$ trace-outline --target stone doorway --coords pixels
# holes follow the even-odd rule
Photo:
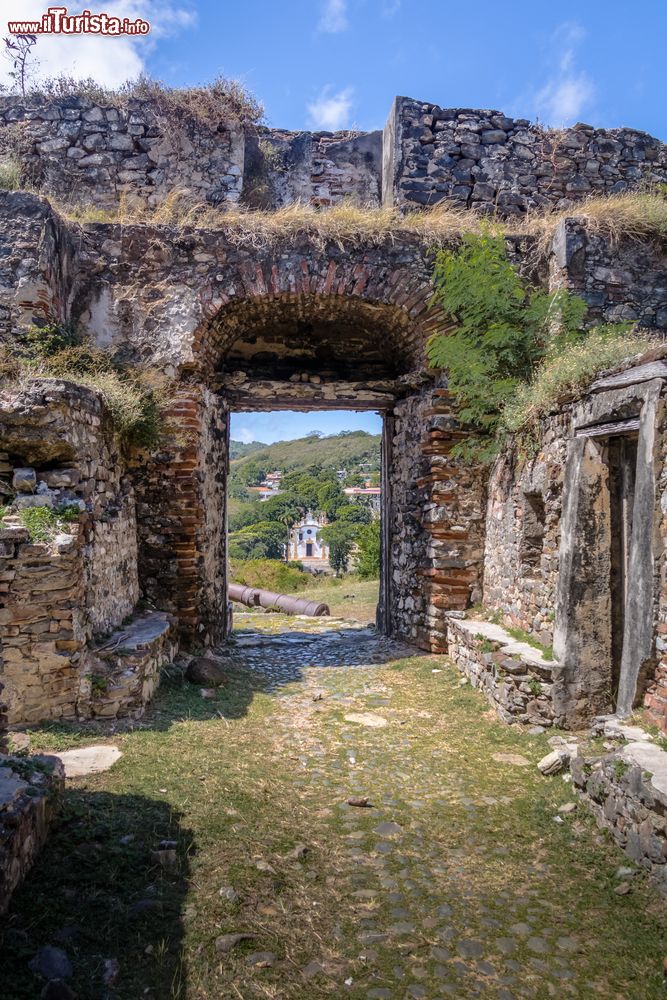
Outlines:
[[[653,380],[616,391],[600,392],[575,412],[575,432],[568,449],[564,490],[554,648],[562,670],[555,696],[563,715],[573,724],[591,715],[613,712],[626,718],[641,701],[646,682],[654,667],[655,653],[653,637],[656,611],[656,475],[654,441],[660,418],[659,388]]]
[[[230,413],[238,411],[323,410],[369,410],[383,413],[383,551],[379,626],[382,632],[435,652],[446,651],[446,610],[463,610],[479,598],[483,549],[484,495],[478,473],[464,466],[450,453],[466,431],[459,425],[442,375],[429,370],[423,357],[427,331],[441,322],[434,308],[425,320],[422,314],[429,285],[422,285],[406,305],[366,300],[355,289],[362,289],[361,278],[352,283],[350,294],[270,293],[279,276],[252,287],[253,295],[221,307],[194,333],[192,358],[173,398],[169,418],[174,424],[173,444],[136,472],[142,595],[150,602],[176,615],[185,642],[204,646],[219,643],[229,634],[227,603],[225,514]],[[403,272],[397,270],[383,274],[381,281],[394,281]],[[363,293],[377,295],[382,282],[370,285]]]
[[[336,618],[376,626],[380,634],[391,635],[391,616],[392,546],[385,537],[392,529],[390,478],[385,465],[393,444],[388,438],[395,428],[391,413],[358,402],[355,409],[301,406],[270,410],[270,397],[264,408],[230,406],[226,471],[226,569],[228,581],[331,606],[331,614],[318,623],[324,628]],[[355,543],[350,551],[347,571],[340,577],[331,561],[329,547],[319,534],[332,523],[355,523],[355,513],[359,514],[359,525],[372,522],[380,525],[380,575],[366,582],[354,576],[359,555]],[[248,560],[270,560],[265,570],[272,575],[280,564],[293,571],[283,592],[277,582],[263,582],[251,565],[252,582],[234,575],[243,574]],[[248,437],[251,432],[258,438],[270,439],[266,452],[254,450],[237,460],[239,437]],[[249,623],[248,608],[235,604],[227,632]],[[300,623],[285,616],[270,616],[279,631],[289,632]],[[318,507],[317,490],[329,485],[328,497]],[[304,571],[299,590],[288,589],[297,585],[293,574]],[[299,507],[300,517],[294,521],[292,507]],[[374,437],[360,440],[358,430]],[[302,486],[296,485],[294,475],[303,477]],[[268,511],[268,519],[262,519],[262,510]],[[281,500],[287,504],[281,516]],[[271,522],[275,531],[266,529]]]

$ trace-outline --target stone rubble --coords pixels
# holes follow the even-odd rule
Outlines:
[[[0,754],[0,913],[4,913],[8,907],[12,893],[21,882],[47,838],[50,824],[58,812],[60,796],[64,788],[64,773],[62,763],[52,756],[14,757]]]

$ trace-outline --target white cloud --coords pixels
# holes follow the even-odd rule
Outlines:
[[[336,93],[330,93],[332,87],[326,86],[321,91],[318,97],[307,105],[311,125],[315,128],[330,131],[334,131],[344,128],[349,125],[349,116],[353,101],[353,87],[348,87]]]
[[[318,26],[318,30],[325,33],[338,33],[347,29],[349,25],[347,17],[347,0],[325,0],[322,8]]]
[[[233,435],[233,439],[247,444],[252,443],[255,439],[253,432],[249,429],[245,427],[241,427],[237,428],[234,428]]]
[[[581,25],[575,22],[565,22],[558,27],[554,33],[552,43],[557,55],[554,62],[557,67],[545,84],[535,95],[534,102],[538,116],[548,124],[561,126],[574,123],[590,105],[595,95],[595,88],[588,74],[576,67],[576,48],[586,35]]]
[[[136,76],[145,70],[147,57],[160,39],[193,26],[196,22],[196,15],[187,9],[159,0],[102,0],[98,3],[83,4],[69,7],[69,14],[79,13],[85,7],[93,13],[104,12],[110,16],[127,17],[131,20],[141,18],[151,23],[150,35],[140,37],[122,36],[101,36],[89,34],[40,36],[33,52],[37,65],[35,77],[41,78],[63,74],[80,79],[92,76],[101,85],[112,87]],[[39,19],[49,6],[61,5],[40,0],[4,0],[2,12],[4,25],[13,20]],[[3,59],[0,63],[0,83],[10,84],[11,63]]]
[[[381,12],[383,17],[391,18],[397,13],[401,6],[402,0],[386,0],[382,4]]]

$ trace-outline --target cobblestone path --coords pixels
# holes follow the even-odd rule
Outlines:
[[[186,1000],[345,997],[355,1000],[407,1000],[480,997],[502,1000],[603,997],[607,1000],[656,1000],[661,994],[666,908],[640,874],[628,874],[629,862],[598,832],[562,775],[543,779],[534,765],[549,749],[548,736],[502,725],[444,658],[421,655],[354,623],[289,620],[289,634],[279,616],[238,616],[229,685],[213,700],[202,699],[197,689],[166,686],[142,727],[113,736],[125,756],[111,771],[74,784],[77,795],[116,797],[110,834],[97,814],[95,839],[104,855],[125,836],[136,837],[135,867],[119,868],[106,881],[101,864],[67,901],[68,879],[78,877],[67,861],[90,832],[73,826],[54,839],[11,912],[10,928],[21,937],[24,977],[13,941],[3,995],[11,999],[41,995],[26,970],[27,957],[70,923],[77,926],[105,907],[104,944],[85,934],[64,945],[73,966],[72,988],[81,1000],[182,997]],[[180,868],[157,871],[150,850],[166,830],[152,817],[150,828],[139,828],[137,806],[123,812],[122,796],[168,803]],[[119,963],[118,976],[102,987],[104,960]],[[615,892],[623,880],[632,886],[625,896]]]

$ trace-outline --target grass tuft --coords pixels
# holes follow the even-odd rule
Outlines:
[[[632,358],[640,356],[657,345],[656,339],[644,331],[630,331],[625,327],[618,328],[598,327],[588,332],[580,343],[569,346],[563,353],[548,356],[538,367],[530,383],[518,386],[514,400],[507,405],[503,413],[503,421],[508,430],[515,432],[533,426],[564,400],[577,394],[604,371],[612,369]]]
[[[139,205],[121,197],[117,207],[107,210],[70,204],[57,205],[59,212],[68,219],[82,223],[119,223],[123,225],[146,225],[225,230],[228,239],[234,244],[262,249],[283,240],[306,234],[322,245],[330,241],[343,248],[355,244],[377,245],[407,234],[436,248],[457,242],[464,233],[496,232],[502,235],[535,237],[540,253],[547,252],[556,227],[564,218],[576,216],[585,220],[589,228],[617,242],[624,238],[640,241],[667,239],[667,198],[658,193],[626,194],[592,198],[575,207],[560,212],[534,213],[510,222],[446,203],[428,209],[403,213],[394,208],[361,206],[346,201],[322,210],[299,201],[273,211],[248,209],[236,206],[213,206],[194,199],[186,189],[174,189],[156,206]]]
[[[539,237],[541,249],[546,250],[553,236],[555,227],[565,218],[577,217],[585,221],[588,231],[606,236],[615,244],[627,239],[642,243],[650,238],[660,241],[667,240],[667,197],[662,190],[663,186],[654,191],[630,192],[589,198],[574,206],[557,212],[529,214],[523,224],[527,232]]]
[[[86,98],[99,105],[127,110],[133,101],[149,102],[153,104],[158,115],[175,119],[184,117],[213,129],[223,122],[236,122],[244,124],[255,124],[263,121],[264,111],[263,106],[257,99],[240,81],[218,76],[210,84],[188,87],[173,87],[144,75],[128,81],[117,88],[107,88],[90,78],[82,80],[63,74],[39,82],[28,96],[33,99],[51,101],[69,97]]]
[[[22,185],[22,170],[20,162],[16,158],[9,156],[4,156],[0,158],[0,189],[10,191],[15,191],[20,189]]]

